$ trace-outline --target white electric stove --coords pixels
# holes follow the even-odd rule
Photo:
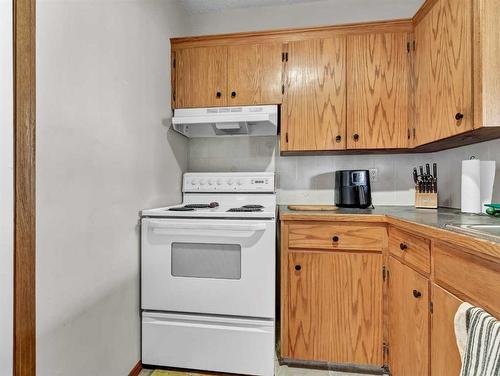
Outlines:
[[[274,375],[275,313],[275,271],[276,199],[273,173],[185,173],[183,180],[183,204],[142,211],[142,285],[142,363],[150,365],[254,375]]]

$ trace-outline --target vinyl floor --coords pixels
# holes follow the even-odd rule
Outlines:
[[[331,371],[325,371],[301,368],[297,368],[276,364],[275,376],[371,376],[351,373],[347,373]],[[140,376],[204,376],[204,374],[199,372],[184,372],[161,370],[144,370],[140,372]],[[211,376],[214,374],[210,374]]]

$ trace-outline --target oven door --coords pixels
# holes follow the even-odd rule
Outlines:
[[[206,219],[165,219],[143,218],[142,226],[142,308],[149,310],[229,315],[269,318],[274,318],[275,276],[275,220],[228,220]]]

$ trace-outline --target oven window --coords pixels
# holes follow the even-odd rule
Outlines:
[[[241,245],[235,244],[188,243],[172,242],[171,263],[171,276],[182,277],[208,278],[221,279],[241,279]]]

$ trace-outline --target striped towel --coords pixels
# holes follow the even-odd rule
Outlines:
[[[461,376],[500,376],[500,322],[492,316],[480,308],[474,307],[467,303],[463,303],[459,308],[455,316],[455,330],[457,341],[462,360]]]

